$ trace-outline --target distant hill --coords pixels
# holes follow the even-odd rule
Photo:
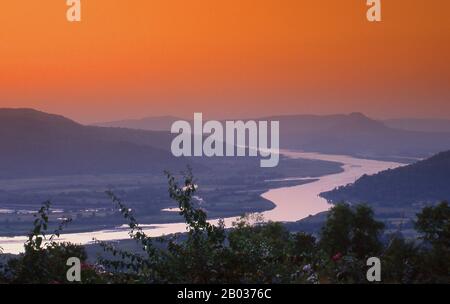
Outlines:
[[[145,130],[158,131],[170,131],[172,123],[176,121],[182,119],[172,116],[161,116],[157,117],[148,117],[140,119],[135,119],[123,120],[107,122],[97,123],[93,126],[107,127],[111,127],[124,128]]]
[[[450,119],[412,119],[406,118],[404,119],[395,119],[385,120],[384,123],[388,126],[394,128],[412,131],[435,132],[450,132]]]
[[[169,116],[135,121],[134,126],[123,122],[121,127],[84,126],[62,116],[49,114],[31,109],[0,109],[0,178],[59,175],[86,173],[112,173],[143,172],[184,167],[187,160],[172,157],[169,149],[173,135],[166,131],[156,131],[138,130],[139,123],[148,122],[145,127],[159,129],[170,128],[171,122],[177,118]],[[360,113],[324,116],[310,115],[277,116],[262,118],[257,120],[280,120],[280,140],[281,148],[336,154],[345,154],[361,157],[390,159],[409,162],[418,157],[424,158],[440,151],[450,150],[450,133],[419,132],[396,129],[387,126],[383,123],[369,118]],[[197,162],[197,167],[206,162]]]
[[[359,203],[363,202],[371,204],[376,204],[388,206],[411,205],[446,200],[450,200],[450,151],[446,151],[425,160],[406,166],[391,170],[384,171],[371,176],[364,175],[353,184],[330,191],[322,194],[323,197],[333,202],[338,202],[343,201],[355,203]]]
[[[171,137],[167,132],[152,132],[110,128],[90,127],[81,125],[64,117],[45,113],[30,109],[0,109],[0,178],[33,177],[79,174],[154,172],[160,173],[165,169],[178,169],[184,166],[186,162],[172,156],[169,150]]]
[[[440,151],[450,149],[450,133],[413,131],[390,127],[381,121],[371,119],[360,113],[353,113],[349,114],[323,115],[298,115],[276,116],[249,119],[254,120],[280,120],[280,144],[282,148],[336,154],[344,154],[367,158],[389,159],[398,161],[411,162],[418,158],[428,157]],[[134,120],[126,120],[97,124],[103,126],[147,130],[170,130],[171,124],[180,118],[169,116],[152,117]]]
[[[275,116],[265,118],[266,120],[280,120],[280,139],[282,148],[337,154],[347,154],[359,157],[374,158],[386,158],[400,160],[408,158],[428,157],[438,152],[450,149],[450,133],[438,133],[407,131],[388,127],[382,122],[371,119],[360,113],[349,114],[320,116],[314,115]]]

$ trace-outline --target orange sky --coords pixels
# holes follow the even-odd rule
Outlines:
[[[290,113],[328,113],[361,111],[375,117],[420,116],[450,118],[450,0],[382,0],[383,23],[374,24],[367,21],[365,0],[134,0],[82,0],[82,22],[78,24],[66,22],[66,0],[47,0],[35,1],[16,0],[0,2],[0,107],[31,107],[67,116],[86,123],[99,121],[167,114],[189,116],[196,110],[215,117],[250,116]]]

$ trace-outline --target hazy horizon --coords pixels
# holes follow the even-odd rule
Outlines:
[[[336,112],[314,113],[308,112],[300,113],[302,112],[294,113],[270,113],[250,116],[218,116],[204,115],[205,119],[227,120],[250,119],[254,119],[278,116],[321,116],[344,115],[349,115],[353,113],[360,113],[369,118],[377,121],[394,120],[441,120],[450,121],[450,117],[435,117],[419,116],[415,117],[409,116],[391,116],[381,117],[373,116],[361,111],[343,111],[341,112]],[[136,114],[136,116],[118,116],[108,120],[98,120],[86,121],[70,114],[61,113],[43,110],[44,109],[29,107],[0,107],[0,110],[5,109],[25,110],[28,109],[55,115],[59,115],[84,125],[92,125],[124,121],[130,121],[157,118],[171,117],[188,120],[192,120],[193,118],[194,112],[184,115],[163,114],[165,113],[158,114],[150,113],[148,115],[144,114]]]

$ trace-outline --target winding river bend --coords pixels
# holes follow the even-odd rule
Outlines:
[[[327,175],[320,177],[315,181],[301,185],[274,189],[268,191],[261,196],[271,201],[277,206],[273,209],[262,213],[265,220],[287,222],[296,221],[327,210],[332,206],[318,194],[353,182],[364,174],[374,174],[381,171],[398,167],[403,165],[399,163],[356,158],[349,156],[287,151],[283,151],[282,154],[294,158],[331,161],[341,163],[343,171],[339,173]],[[61,236],[60,241],[64,241],[82,244],[88,244],[94,239],[102,241],[111,241],[128,239],[128,229],[120,227],[112,230],[103,230],[88,232],[65,234]],[[157,236],[186,231],[186,227],[184,223],[172,223],[170,224],[162,224],[142,225],[146,234],[150,236]],[[27,238],[23,236],[16,237],[0,237],[0,245],[5,253],[17,254],[23,251],[23,245]],[[225,225],[229,228],[236,219],[236,217],[224,219]],[[217,223],[217,220],[212,220],[211,223]]]

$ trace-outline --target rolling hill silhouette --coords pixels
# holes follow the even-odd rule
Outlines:
[[[189,160],[173,157],[169,150],[172,136],[168,131],[152,131],[127,128],[133,126],[111,127],[84,126],[62,116],[50,114],[31,109],[0,109],[0,178],[7,178],[83,174],[159,172],[165,169],[179,169],[184,167]],[[336,154],[345,154],[370,158],[392,158],[396,159],[426,157],[438,152],[450,149],[450,133],[421,132],[402,130],[388,127],[381,122],[369,118],[360,113],[354,113],[347,115],[330,115],[326,116],[310,115],[275,116],[260,119],[262,120],[280,120],[280,138],[281,148]],[[155,119],[161,130],[161,124],[170,124],[171,116]],[[196,167],[202,167],[201,163],[197,162]]]
[[[348,115],[330,115],[326,116],[304,115],[271,117],[267,119],[280,121],[280,141],[283,148],[335,154],[345,154],[368,158],[398,158],[409,157],[414,158],[430,156],[438,152],[450,149],[450,134],[444,133],[416,132],[391,128],[379,121],[371,119],[360,113],[353,113]]]
[[[333,202],[337,202],[344,201],[354,203],[359,203],[363,202],[371,204],[376,204],[390,206],[408,205],[424,203],[433,203],[445,200],[450,200],[450,189],[449,185],[450,177],[450,151],[442,152],[430,158],[415,163],[410,165],[391,170],[384,171],[371,176],[366,175],[357,180],[354,184],[348,185],[322,194],[322,196]]]
[[[64,117],[45,113],[30,109],[0,109],[0,178],[35,177],[80,174],[131,173],[143,172],[148,173],[157,171],[161,174],[163,169],[181,169],[186,163],[176,158],[166,149],[170,146],[170,135],[166,132],[154,132],[84,126]]]
[[[384,123],[388,126],[399,129],[414,131],[435,132],[450,132],[450,119],[425,119],[405,118],[402,119],[393,119],[385,120]]]
[[[353,113],[349,114],[325,115],[296,115],[264,117],[250,120],[275,120],[280,121],[280,142],[281,148],[336,154],[346,154],[359,157],[374,158],[386,158],[400,160],[428,157],[438,152],[450,149],[450,133],[438,132],[425,132],[399,129],[387,126],[384,122],[371,119],[360,113]],[[135,129],[154,130],[170,130],[171,123],[179,118],[168,116],[162,117],[152,117],[134,120],[125,120],[100,124],[105,126]]]
[[[118,120],[120,121],[103,122],[94,124],[94,126],[107,127],[125,128],[134,129],[156,131],[170,131],[172,123],[178,120],[182,120],[183,119],[172,116],[158,116],[154,117],[148,117],[140,119]]]

